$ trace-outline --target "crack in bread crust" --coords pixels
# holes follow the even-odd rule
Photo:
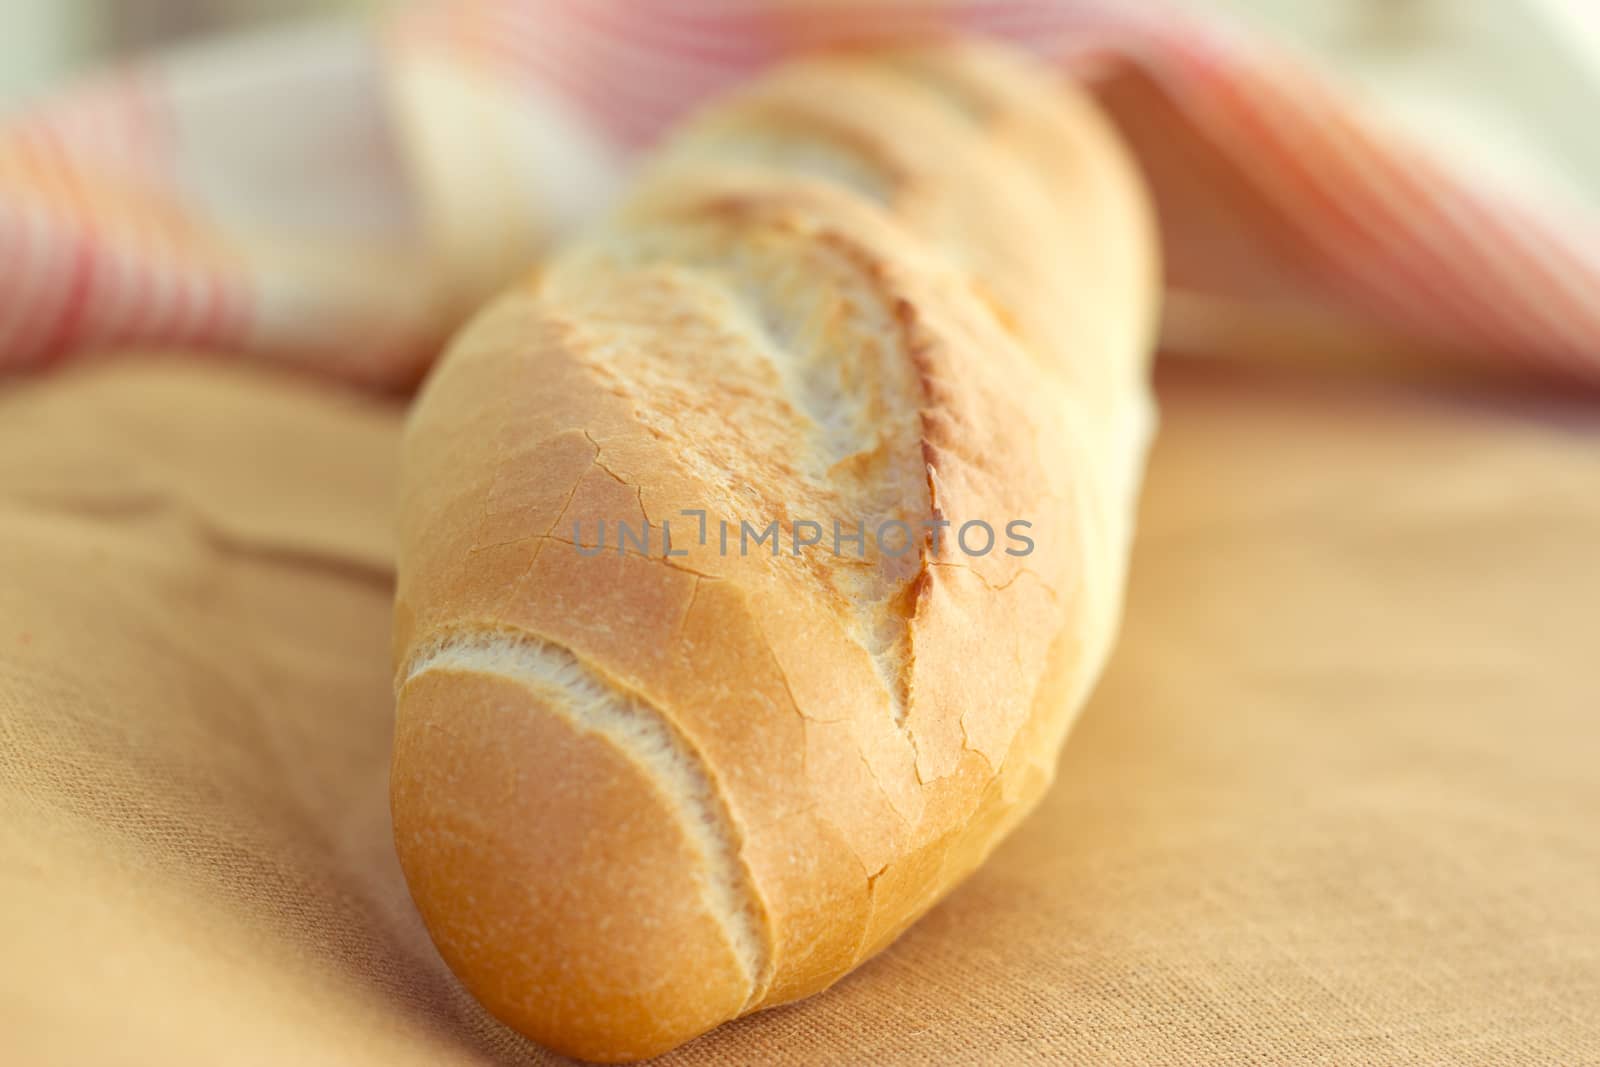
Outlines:
[[[641,696],[621,688],[584,663],[571,650],[524,632],[484,630],[452,633],[428,645],[414,657],[403,676],[405,684],[431,671],[464,671],[495,676],[536,691],[575,728],[604,737],[632,762],[679,814],[684,833],[702,857],[703,898],[708,911],[717,921],[750,986],[745,1009],[759,1001],[770,982],[770,952],[753,879],[740,854],[742,843],[721,792],[700,755],[662,713]]]
[[[552,275],[555,290],[542,296],[555,313],[585,312],[585,328],[604,357],[590,360],[594,373],[635,400],[637,417],[679,442],[689,466],[715,485],[717,470],[783,470],[781,491],[747,473],[737,490],[720,494],[731,519],[761,523],[789,514],[838,520],[875,530],[886,520],[902,521],[912,530],[916,551],[894,555],[875,551],[802,561],[873,664],[891,721],[904,728],[910,703],[909,661],[911,618],[907,593],[922,579],[930,544],[918,525],[935,517],[926,467],[931,367],[915,336],[913,304],[898,282],[895,254],[846,231],[851,216],[836,217],[838,191],[813,199],[758,181],[748,187],[664,205],[633,225],[625,252],[597,241],[591,260]],[[627,321],[617,309],[592,303],[597,286],[583,284],[600,266],[629,278],[633,291],[671,293],[679,310],[671,321],[650,321],[651,339],[672,335],[718,363],[714,383],[681,376],[674,346],[640,341],[640,323]],[[707,404],[707,390],[729,391],[741,385],[723,404]],[[860,204],[878,227],[889,225],[869,204]]]

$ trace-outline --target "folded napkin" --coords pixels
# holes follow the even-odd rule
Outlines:
[[[1545,215],[1395,136],[1315,73],[1238,31],[1145,4],[1084,0],[775,0],[754,4],[712,0],[469,0],[410,11],[384,27],[311,28],[200,48],[132,65],[10,118],[0,133],[0,368],[26,369],[106,346],[156,342],[269,357],[372,385],[413,383],[462,316],[531,263],[547,240],[602,206],[632,157],[699,101],[800,50],[961,32],[1019,43],[1091,85],[1136,150],[1156,196],[1168,266],[1167,347],[1441,362],[1600,384],[1600,232],[1593,219]]]

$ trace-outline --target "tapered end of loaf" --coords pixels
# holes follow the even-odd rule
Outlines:
[[[397,849],[412,895],[442,955],[469,990],[498,1018],[556,1051],[589,1060],[621,1062],[657,1055],[740,1013],[755,986],[750,965],[706,867],[704,849],[649,739],[647,723],[630,734],[593,718],[606,711],[562,677],[550,684],[549,662],[534,661],[524,675],[482,655],[447,658],[412,673],[400,691],[391,791]]]

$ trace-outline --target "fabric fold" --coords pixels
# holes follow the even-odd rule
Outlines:
[[[1600,229],[1593,218],[1550,216],[1399,135],[1321,73],[1241,30],[1152,5],[1075,0],[834,3],[830,0],[640,5],[614,0],[472,0],[408,10],[384,25],[312,27],[197,47],[136,64],[10,118],[0,134],[0,369],[30,370],[106,344],[183,344],[283,361],[372,386],[407,387],[418,379],[453,326],[498,288],[532,268],[549,241],[603,208],[636,154],[699,102],[791,54],[961,32],[1002,39],[1038,53],[1092,85],[1138,152],[1162,215],[1172,297],[1166,337],[1171,349],[1273,353],[1297,333],[1338,360],[1376,349],[1407,361],[1497,369],[1569,383],[1600,384]]]

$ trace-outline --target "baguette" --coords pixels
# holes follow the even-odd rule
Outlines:
[[[494,1015],[553,1050],[616,1062],[656,1055],[730,1018],[816,993],[881,949],[974,869],[1047,788],[1060,744],[1113,640],[1151,408],[1147,379],[1158,288],[1152,221],[1133,167],[1107,123],[1083,96],[988,46],[948,45],[817,58],[780,69],[700,115],[664,147],[616,214],[470,323],[427,384],[408,425],[404,450],[396,634],[398,708],[392,779],[394,837],[412,895],[444,959]]]

